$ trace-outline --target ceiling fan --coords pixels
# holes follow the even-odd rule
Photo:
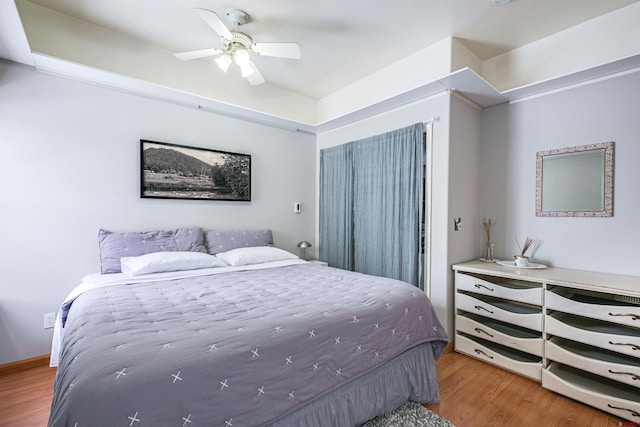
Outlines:
[[[236,9],[229,10],[226,15],[232,23],[234,28],[229,29],[215,12],[207,9],[195,8],[196,13],[221,37],[223,47],[184,52],[173,54],[177,58],[183,60],[190,60],[219,55],[215,60],[218,66],[226,73],[233,61],[240,68],[242,76],[246,78],[251,85],[258,85],[266,82],[251,58],[251,54],[258,55],[294,59],[300,59],[301,53],[298,43],[290,42],[260,43],[254,42],[251,36],[245,32],[239,30],[240,26],[250,22],[250,17],[246,12]]]

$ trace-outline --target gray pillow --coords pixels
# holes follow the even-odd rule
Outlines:
[[[229,231],[209,231],[205,233],[205,240],[208,253],[212,255],[243,247],[269,246],[273,246],[273,237],[270,229],[264,230]]]
[[[139,256],[154,252],[177,251],[200,252],[206,253],[204,242],[204,233],[200,227],[180,228],[173,230],[158,230],[141,232],[115,233],[103,229],[99,229],[99,240],[101,267],[102,274],[117,273],[121,272],[120,258],[125,257]]]

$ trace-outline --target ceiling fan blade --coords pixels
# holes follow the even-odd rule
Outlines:
[[[190,60],[211,56],[223,53],[224,51],[223,49],[213,48],[209,48],[211,49],[206,49],[194,51],[175,53],[174,56],[178,59],[185,61]]]
[[[259,71],[253,61],[248,62],[252,68],[253,68],[254,72],[248,76],[246,77],[250,85],[259,85],[265,83],[265,79],[264,78]]]
[[[299,45],[294,42],[276,42],[272,43],[254,43],[252,50],[257,54],[263,56],[282,57],[280,58],[301,59],[301,53]]]
[[[233,36],[230,31],[225,25],[219,16],[214,12],[210,10],[206,9],[199,8],[195,8],[196,13],[219,35],[227,40],[232,40]]]

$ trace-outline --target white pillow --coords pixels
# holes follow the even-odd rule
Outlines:
[[[247,247],[234,249],[229,251],[216,254],[216,257],[220,258],[227,264],[231,266],[238,266],[263,263],[268,262],[291,259],[296,259],[299,257],[284,250],[268,246],[261,246],[259,247]]]
[[[121,258],[121,271],[126,274],[137,275],[161,272],[189,270],[204,268],[219,267],[223,267],[227,265],[220,259],[206,253],[196,252],[156,252],[134,257],[125,257]]]

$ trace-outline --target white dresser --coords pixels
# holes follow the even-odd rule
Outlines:
[[[518,269],[477,261],[452,266],[455,272],[455,350],[542,382],[542,386],[630,421],[640,422],[640,277],[623,276],[557,268],[535,269]]]

